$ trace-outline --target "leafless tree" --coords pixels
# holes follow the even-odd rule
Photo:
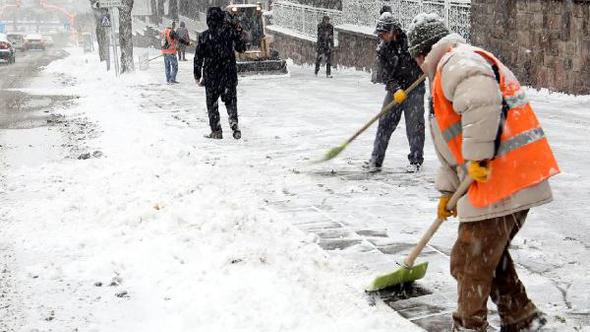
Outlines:
[[[164,0],[157,0],[157,13],[158,23],[162,22],[162,18],[164,17],[165,13],[165,5]]]
[[[134,0],[122,0],[119,10],[119,39],[121,50],[121,72],[124,73],[134,71],[133,52],[132,19],[132,11]]]
[[[157,5],[157,1],[155,0],[150,0],[150,7],[152,10],[152,14],[150,18],[151,22],[154,23],[159,23]]]
[[[169,0],[169,10],[168,15],[171,19],[176,20],[178,20],[178,0]]]

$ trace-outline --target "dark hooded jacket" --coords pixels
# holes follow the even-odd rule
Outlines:
[[[245,38],[242,32],[226,23],[225,17],[225,13],[220,7],[213,7],[208,9],[207,18],[208,29],[199,36],[194,59],[194,78],[197,80],[204,79],[205,86],[209,88],[223,88],[238,85],[237,72],[235,52],[244,52],[246,48]]]
[[[180,22],[180,27],[176,29],[176,35],[180,40],[189,41],[190,41],[189,31],[186,27],[184,22]],[[181,42],[178,46],[179,51],[180,50],[185,50],[186,48],[186,44]]]
[[[377,49],[378,72],[376,76],[377,81],[385,84],[388,91],[394,92],[400,89],[406,89],[416,80],[422,75],[422,71],[418,65],[408,52],[408,43],[406,34],[401,31],[400,37],[397,41],[387,42],[381,42]]]
[[[322,22],[317,26],[317,53],[331,53],[334,48],[334,29],[332,23]]]

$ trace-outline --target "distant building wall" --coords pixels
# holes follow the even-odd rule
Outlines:
[[[538,88],[546,88],[557,91],[575,94],[590,94],[590,1],[559,0],[472,0],[471,13],[471,39],[473,44],[487,49],[492,52],[511,68],[522,83]]]

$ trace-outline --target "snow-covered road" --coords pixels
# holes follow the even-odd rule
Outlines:
[[[383,174],[371,175],[361,172],[360,165],[369,155],[375,129],[364,135],[332,163],[315,165],[309,163],[348,137],[379,109],[384,89],[369,83],[368,74],[345,70],[336,71],[334,79],[315,78],[310,68],[291,66],[291,77],[245,78],[239,83],[239,113],[244,140],[209,141],[201,137],[208,132],[203,90],[193,84],[191,62],[181,62],[180,86],[166,86],[159,63],[152,63],[152,68],[117,80],[104,73],[94,57],[71,49],[72,57],[52,63],[26,92],[42,94],[58,93],[81,96],[76,105],[64,112],[65,117],[86,116],[101,134],[96,138],[86,138],[87,151],[103,153],[86,160],[66,159],[33,166],[12,167],[6,175],[7,192],[2,198],[2,241],[14,248],[14,269],[20,303],[24,304],[25,330],[168,331],[247,331],[362,331],[419,330],[382,303],[371,307],[362,289],[374,275],[394,268],[393,261],[408,251],[434,217],[437,195],[432,185],[437,164],[431,143],[427,138],[425,170],[418,175],[405,174],[407,146],[403,122],[392,138]],[[560,332],[589,325],[589,263],[586,257],[590,251],[590,223],[584,218],[590,208],[583,203],[590,201],[587,134],[590,97],[574,97],[531,91],[530,95],[564,172],[553,180],[556,202],[534,210],[514,244],[513,252],[530,295],[551,317]],[[456,222],[446,223],[422,257],[431,263],[427,277],[420,282],[424,295],[389,304],[404,316],[430,331],[444,331],[454,304],[454,282],[449,275],[447,256],[456,233]],[[54,77],[71,77],[74,86],[59,85]],[[19,145],[14,136],[2,136],[3,144]],[[222,115],[222,123],[228,137],[226,117]]]

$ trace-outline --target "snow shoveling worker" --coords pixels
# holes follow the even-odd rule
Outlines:
[[[423,152],[425,136],[424,101],[425,88],[423,83],[406,96],[403,90],[407,88],[422,75],[422,71],[408,51],[407,37],[400,24],[388,11],[382,13],[377,23],[375,32],[381,40],[377,50],[377,63],[375,67],[377,71],[374,75],[373,83],[384,83],[386,92],[383,108],[394,100],[401,104],[379,119],[378,127],[370,160],[362,166],[372,172],[380,172],[390,139],[398,124],[403,113],[405,118],[407,138],[410,146],[409,163],[407,171],[413,173],[419,171],[423,161]]]
[[[225,12],[219,7],[209,7],[207,14],[207,20],[208,30],[204,31],[199,37],[194,59],[194,77],[199,86],[205,86],[206,92],[206,102],[211,132],[206,138],[222,139],[222,128],[220,124],[220,118],[218,102],[219,97],[225,104],[234,139],[241,139],[241,132],[238,125],[237,92],[238,78],[235,52],[246,52],[245,36],[240,24],[232,25],[227,21]]]
[[[523,89],[511,71],[492,54],[484,50],[467,44],[461,36],[451,33],[436,14],[419,14],[408,29],[409,51],[429,78],[432,98],[430,105],[430,126],[436,152],[441,163],[436,179],[436,188],[443,193],[439,201],[438,217],[443,219],[459,215],[458,235],[451,252],[450,270],[458,285],[458,304],[453,316],[453,331],[487,331],[487,305],[488,297],[497,305],[502,332],[523,331],[536,331],[547,322],[546,315],[539,311],[529,298],[516,272],[508,247],[512,239],[523,225],[530,208],[550,202],[553,198],[548,178],[559,173],[559,168],[547,140]],[[459,200],[456,211],[447,211],[446,202],[466,176],[474,180],[466,195]]]
[[[178,43],[185,45],[190,45],[190,40],[186,40],[180,37],[175,31],[176,22],[173,20],[171,26],[164,29],[161,34],[162,38],[161,52],[164,58],[165,71],[166,79],[168,84],[176,84],[180,83],[176,81],[176,77],[178,70],[178,60],[176,56],[177,51]]]

